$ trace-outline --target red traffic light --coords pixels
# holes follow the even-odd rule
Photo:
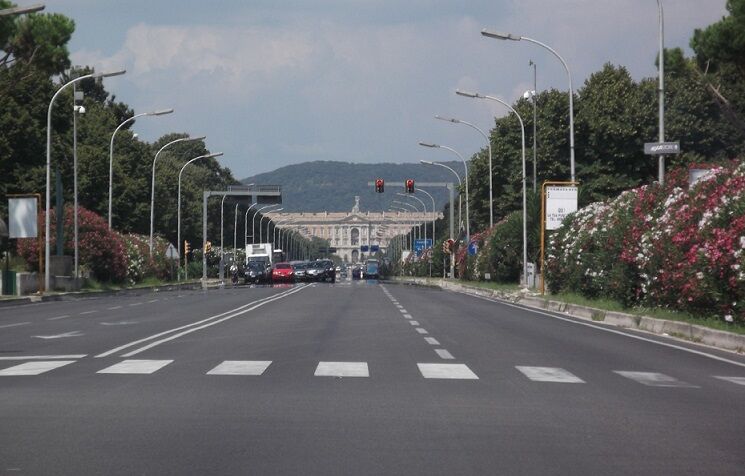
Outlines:
[[[414,193],[415,191],[415,183],[413,179],[408,179],[405,181],[405,185],[406,193]]]
[[[379,178],[375,180],[375,189],[376,193],[383,193],[384,191],[384,180],[380,178]]]

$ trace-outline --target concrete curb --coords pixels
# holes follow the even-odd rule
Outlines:
[[[34,295],[17,298],[0,299],[0,308],[43,302],[68,301],[78,299],[84,299],[94,297],[110,296],[120,294],[127,294],[150,293],[164,291],[170,291],[183,289],[188,290],[202,289],[202,282],[190,282],[188,283],[176,283],[163,285],[142,287],[103,291],[85,291],[53,294],[47,295]],[[219,282],[208,283],[208,288],[219,287]]]
[[[545,299],[533,296],[525,296],[518,293],[513,293],[470,286],[441,279],[435,281],[424,278],[398,278],[392,283],[405,283],[436,288],[496,299],[524,306],[568,315],[579,319],[611,325],[617,327],[639,330],[718,348],[739,353],[745,353],[745,335],[707,328],[702,326],[679,321],[674,321],[598,309],[590,307]]]

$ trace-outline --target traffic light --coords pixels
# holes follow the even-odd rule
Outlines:
[[[184,254],[187,255],[190,251],[190,243],[186,240],[184,240]]]
[[[376,193],[383,193],[384,191],[384,180],[380,178],[379,178],[375,180],[375,189]]]
[[[408,179],[405,181],[405,185],[406,193],[414,193],[415,191],[415,183],[413,179]]]
[[[212,244],[210,241],[206,241],[205,244],[205,252],[207,253],[211,252],[212,248]]]

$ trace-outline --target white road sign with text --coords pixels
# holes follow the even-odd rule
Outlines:
[[[546,230],[554,230],[559,228],[564,218],[569,214],[577,211],[578,191],[577,186],[546,186],[546,204],[545,208],[546,214]]]

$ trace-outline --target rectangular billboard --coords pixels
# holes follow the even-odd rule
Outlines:
[[[9,198],[9,221],[8,226],[9,234],[9,238],[35,238],[38,236],[37,223],[37,198],[33,197],[29,198]]]
[[[566,186],[554,185],[545,187],[545,198],[546,202],[545,207],[546,230],[557,230],[566,216],[577,210],[578,190],[578,186]]]

